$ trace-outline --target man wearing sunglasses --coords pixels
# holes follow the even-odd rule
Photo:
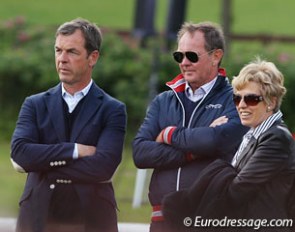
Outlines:
[[[232,97],[233,93],[232,88],[226,76],[225,70],[220,67],[224,52],[224,38],[223,33],[219,26],[209,22],[203,22],[198,24],[184,23],[178,34],[178,48],[173,54],[174,60],[178,63],[181,73],[166,85],[171,89],[159,94],[150,105],[145,119],[138,132],[133,142],[133,154],[135,165],[139,168],[154,168],[149,189],[149,199],[153,209],[150,231],[154,232],[177,231],[166,222],[161,209],[163,200],[167,194],[187,188],[191,185],[205,167],[217,158],[221,158],[230,161],[235,153],[243,135],[247,132],[248,128],[241,125]],[[188,225],[183,224],[183,230]]]

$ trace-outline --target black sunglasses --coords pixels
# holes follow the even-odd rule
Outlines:
[[[188,51],[183,53],[178,51],[174,52],[173,55],[175,61],[179,63],[181,63],[183,60],[185,56],[189,61],[193,63],[197,63],[199,59],[199,57],[205,54],[207,54],[212,52],[216,49],[214,49],[210,51],[202,54],[200,55],[199,56],[196,52]]]
[[[233,94],[233,100],[236,106],[238,106],[240,103],[242,99],[243,99],[243,100],[247,106],[256,106],[259,102],[263,101],[263,97],[258,95],[253,94],[249,94],[244,96],[243,97],[239,95]]]

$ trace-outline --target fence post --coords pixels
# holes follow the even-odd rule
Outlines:
[[[176,42],[177,34],[178,32],[184,22],[186,13],[186,8],[187,0],[170,0],[169,3],[168,14],[166,24],[166,30],[165,34],[166,42],[167,49],[170,50],[171,45],[175,40]]]
[[[156,0],[136,0],[134,16],[134,25],[133,32],[134,36],[140,39],[141,45],[143,47],[145,47],[145,42],[148,37],[155,35],[154,23],[155,13],[156,4]]]

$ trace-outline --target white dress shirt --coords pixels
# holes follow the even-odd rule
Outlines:
[[[72,113],[75,108],[81,99],[85,96],[86,96],[89,91],[93,81],[92,82],[92,78],[90,82],[83,90],[77,92],[72,95],[66,91],[62,83],[62,94],[63,98],[67,104],[68,105],[69,113]]]
[[[216,81],[217,77],[214,78],[214,79],[200,87],[194,91],[193,91],[188,82],[186,82],[185,91],[186,89],[185,93],[187,98],[194,102],[196,102],[203,98],[204,96],[208,94],[214,85]]]

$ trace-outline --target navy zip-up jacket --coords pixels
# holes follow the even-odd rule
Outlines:
[[[235,153],[239,145],[244,134],[247,132],[248,128],[242,126],[232,98],[233,93],[232,88],[228,80],[225,76],[225,71],[220,68],[220,72],[214,85],[210,92],[201,101],[196,107],[192,114],[187,127],[185,127],[185,114],[184,105],[179,96],[185,91],[185,81],[182,74],[166,84],[172,89],[160,94],[153,100],[148,109],[147,114],[132,144],[134,162],[137,167],[143,169],[154,169],[151,180],[149,190],[149,199],[152,206],[160,205],[165,194],[187,188],[192,184],[202,169],[215,159],[220,158],[230,161]],[[159,143],[155,141],[160,132],[164,129],[173,126],[173,130],[169,131],[167,144],[163,143]],[[212,122],[222,116],[227,116],[229,121],[221,126],[209,127]]]

